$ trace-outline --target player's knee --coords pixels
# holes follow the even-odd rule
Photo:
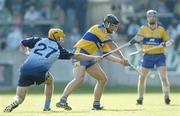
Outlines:
[[[50,84],[51,85],[54,81],[53,77],[51,76],[49,76],[45,82],[46,84]]]
[[[77,83],[82,83],[84,80],[84,78],[82,77],[78,78],[74,78],[73,81]]]
[[[101,83],[105,84],[108,80],[107,76],[105,74],[101,76],[101,77],[98,81]]]
[[[143,76],[143,75],[139,77],[139,81],[142,82],[146,81],[145,80],[145,77],[147,76]]]
[[[144,81],[147,76],[147,74],[146,73],[142,73],[142,75],[139,75],[139,79],[140,81]]]
[[[163,84],[168,85],[168,79],[164,76],[165,77],[161,77],[161,80]]]

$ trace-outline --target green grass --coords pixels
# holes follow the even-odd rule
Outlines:
[[[64,116],[62,115],[71,116],[173,116],[180,116],[180,96],[179,87],[172,87],[173,92],[171,94],[172,105],[164,105],[163,98],[163,96],[161,92],[161,88],[151,88],[147,89],[147,93],[145,95],[144,105],[142,106],[137,106],[135,105],[135,101],[137,96],[136,89],[135,87],[116,87],[106,88],[105,92],[103,95],[102,99],[102,103],[105,107],[105,110],[101,111],[93,111],[91,110],[93,98],[93,93],[92,95],[93,90],[91,86],[83,86],[78,89],[69,97],[68,102],[69,100],[69,105],[72,106],[73,110],[71,111],[65,111],[61,109],[56,108],[55,106],[56,100],[57,102],[59,98],[65,85],[61,83],[61,86],[57,85],[56,86],[55,92],[53,96],[52,101],[51,108],[54,110],[51,112],[43,112],[42,110],[44,101],[44,97],[43,92],[38,90],[42,90],[42,86],[41,85],[38,89],[33,87],[29,92],[23,104],[22,104],[16,109],[11,113],[4,113],[2,112],[4,107],[10,102],[15,93],[15,91],[14,90],[6,91],[0,91],[0,116]]]
[[[105,93],[136,93],[137,91],[137,90],[136,86],[115,86],[111,87],[106,87],[105,89]],[[93,93],[93,90],[94,86],[86,84],[82,84],[84,85],[79,85],[81,86],[77,88],[74,92],[75,93]],[[42,94],[43,92],[44,85],[39,85],[41,86],[32,86],[29,91],[32,94]],[[55,83],[54,92],[56,94],[62,93],[64,88],[65,88],[66,84],[67,83]],[[157,93],[162,92],[162,91],[161,87],[148,87],[147,85],[146,92],[149,93]],[[12,89],[8,90],[0,90],[0,93],[3,94],[10,94],[14,93],[15,95],[15,89]],[[171,92],[174,93],[180,93],[180,89],[179,89],[180,87],[175,86],[171,86]]]

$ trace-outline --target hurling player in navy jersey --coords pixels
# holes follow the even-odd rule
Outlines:
[[[64,32],[60,29],[56,28],[53,28],[49,30],[48,34],[48,38],[34,37],[23,40],[20,45],[20,51],[24,53],[28,53],[28,56],[26,60],[20,69],[20,76],[16,92],[16,95],[13,100],[4,110],[4,112],[10,112],[14,109],[20,104],[24,101],[28,87],[34,84],[37,85],[41,85],[39,84],[45,83],[45,95],[46,95],[44,107],[43,111],[48,111],[50,110],[50,106],[51,98],[53,91],[53,77],[49,70],[53,63],[58,59],[71,59],[71,58],[79,60],[91,60],[100,61],[102,58],[99,56],[86,55],[81,53],[71,53],[62,47],[61,47],[60,43],[62,42],[64,36]]]

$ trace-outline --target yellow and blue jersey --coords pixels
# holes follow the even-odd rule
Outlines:
[[[84,35],[81,40],[80,40],[75,44],[74,48],[74,52],[77,53],[91,54],[93,54],[97,52],[99,49],[102,53],[106,53],[110,51],[111,50],[108,44],[107,43],[112,41],[108,36],[110,35],[108,34],[104,25],[105,24],[98,24],[93,26],[84,34]],[[73,60],[73,64],[76,66],[86,66],[84,67],[88,68],[96,63],[95,61],[78,61],[74,59]]]
[[[169,37],[167,33],[163,27],[158,25],[155,29],[152,29],[148,26],[142,26],[138,32],[138,35],[145,37],[143,39],[143,49],[147,49],[152,48],[159,45],[163,42],[164,42],[168,41]],[[155,49],[150,51],[145,52],[145,54],[143,56],[142,63],[141,61],[141,66],[147,68],[153,68],[162,66],[166,66],[166,58],[164,54],[165,50],[164,48],[157,48],[159,49]]]
[[[147,25],[142,26],[139,30],[138,33],[138,35],[139,35],[144,37],[143,42],[143,49],[148,49],[153,47],[156,46],[160,45],[161,43],[166,41],[170,38],[169,37],[167,33],[163,27],[159,25],[154,29],[152,29]],[[159,49],[155,49],[144,53],[151,54],[157,54],[164,53],[165,49],[163,48],[157,48]]]
[[[84,34],[84,35],[81,40],[80,40],[75,44],[74,48],[80,48],[84,50],[90,54],[94,54],[95,53],[99,50],[104,53],[109,52],[110,50],[110,48],[108,44],[107,43],[112,41],[112,40],[108,38],[108,34],[104,25],[105,24],[98,24],[93,26]]]

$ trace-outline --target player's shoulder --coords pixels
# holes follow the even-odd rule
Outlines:
[[[166,30],[163,26],[162,24],[158,24],[157,27],[161,30],[166,31]]]
[[[39,37],[28,37],[23,40],[21,41],[31,41],[36,43],[37,42],[41,40],[41,38]]]
[[[96,24],[91,27],[92,30],[97,30],[104,31],[105,29],[105,27],[103,23],[99,24]]]
[[[99,29],[105,29],[105,27],[104,23],[100,23],[102,24],[96,24]]]
[[[41,37],[28,37],[24,39],[28,40],[31,39],[38,40],[39,39],[40,41]]]
[[[102,24],[98,24],[96,25],[98,30],[102,31],[103,32],[107,31],[106,30],[104,23],[100,23]]]
[[[144,30],[148,28],[148,26],[147,25],[143,25],[138,29],[143,30]]]

